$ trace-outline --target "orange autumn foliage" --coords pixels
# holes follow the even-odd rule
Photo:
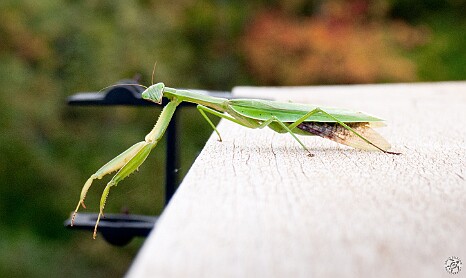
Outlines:
[[[347,16],[344,10],[333,9],[340,13],[321,16],[305,17],[293,17],[277,11],[269,11],[258,14],[248,27],[241,41],[242,51],[248,68],[260,84],[265,85],[343,84],[358,83],[396,82],[417,81],[415,64],[400,54],[404,43],[410,46],[424,43],[425,35],[409,25],[397,22],[393,28],[376,20],[357,20]],[[414,36],[415,42],[409,39]]]

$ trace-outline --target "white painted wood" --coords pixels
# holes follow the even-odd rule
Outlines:
[[[218,126],[224,141],[218,142],[214,133],[181,185],[129,271],[128,277],[451,277],[444,268],[444,261],[450,256],[459,256],[466,264],[466,82],[437,83],[283,88],[235,88],[234,93],[239,96],[259,96],[284,100],[308,101],[316,104],[352,108],[385,118],[388,126],[379,130],[392,144],[394,150],[402,152],[401,156],[354,150],[320,138],[301,137],[316,156],[311,159],[289,135],[276,134],[269,130],[250,130],[223,120]],[[459,276],[466,274],[465,268]]]

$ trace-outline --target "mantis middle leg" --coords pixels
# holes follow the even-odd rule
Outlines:
[[[291,130],[291,129],[284,124],[284,123],[274,116],[263,122],[260,122],[256,120],[244,117],[244,118],[239,119],[231,117],[215,110],[198,104],[197,108],[203,116],[214,129],[216,133],[217,133],[219,137],[219,141],[222,141],[219,133],[215,126],[207,116],[204,112],[208,112],[219,117],[226,119],[242,126],[254,129],[259,128],[261,129],[269,125],[274,122],[276,122],[289,133],[290,133],[295,140],[307,151],[309,156],[314,156],[308,149]]]
[[[217,134],[219,138],[219,141],[222,141],[220,134],[216,127],[205,113],[206,112],[207,112],[214,115],[228,120],[245,127],[251,128],[255,128],[259,125],[258,121],[252,119],[244,118],[239,119],[235,118],[234,118],[223,113],[202,105],[198,105],[197,108],[198,110]]]

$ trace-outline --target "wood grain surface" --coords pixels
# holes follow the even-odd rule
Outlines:
[[[316,137],[300,137],[316,157],[308,157],[301,147],[287,134],[277,134],[268,129],[252,130],[222,120],[218,127],[224,142],[218,142],[214,133],[190,170],[130,269],[127,277],[452,277],[444,268],[444,261],[451,256],[458,256],[466,262],[466,82],[273,88],[240,87],[233,90],[236,96],[251,96],[355,109],[384,118],[388,126],[378,130],[392,143],[392,150],[402,152],[400,156],[356,150]],[[455,277],[466,277],[464,269]]]

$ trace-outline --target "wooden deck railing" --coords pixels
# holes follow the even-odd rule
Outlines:
[[[287,134],[279,135],[267,129],[253,130],[222,120],[218,127],[224,142],[218,142],[215,133],[209,140],[187,175],[129,270],[128,277],[451,277],[444,267],[445,260],[452,255],[466,260],[466,82],[435,83],[277,88],[236,88],[232,94],[272,98],[284,101],[308,102],[325,106],[335,106],[359,110],[385,118],[388,126],[379,130],[392,144],[394,151],[402,152],[400,156],[354,150],[320,138],[302,137],[316,157],[308,157],[299,145]]]

